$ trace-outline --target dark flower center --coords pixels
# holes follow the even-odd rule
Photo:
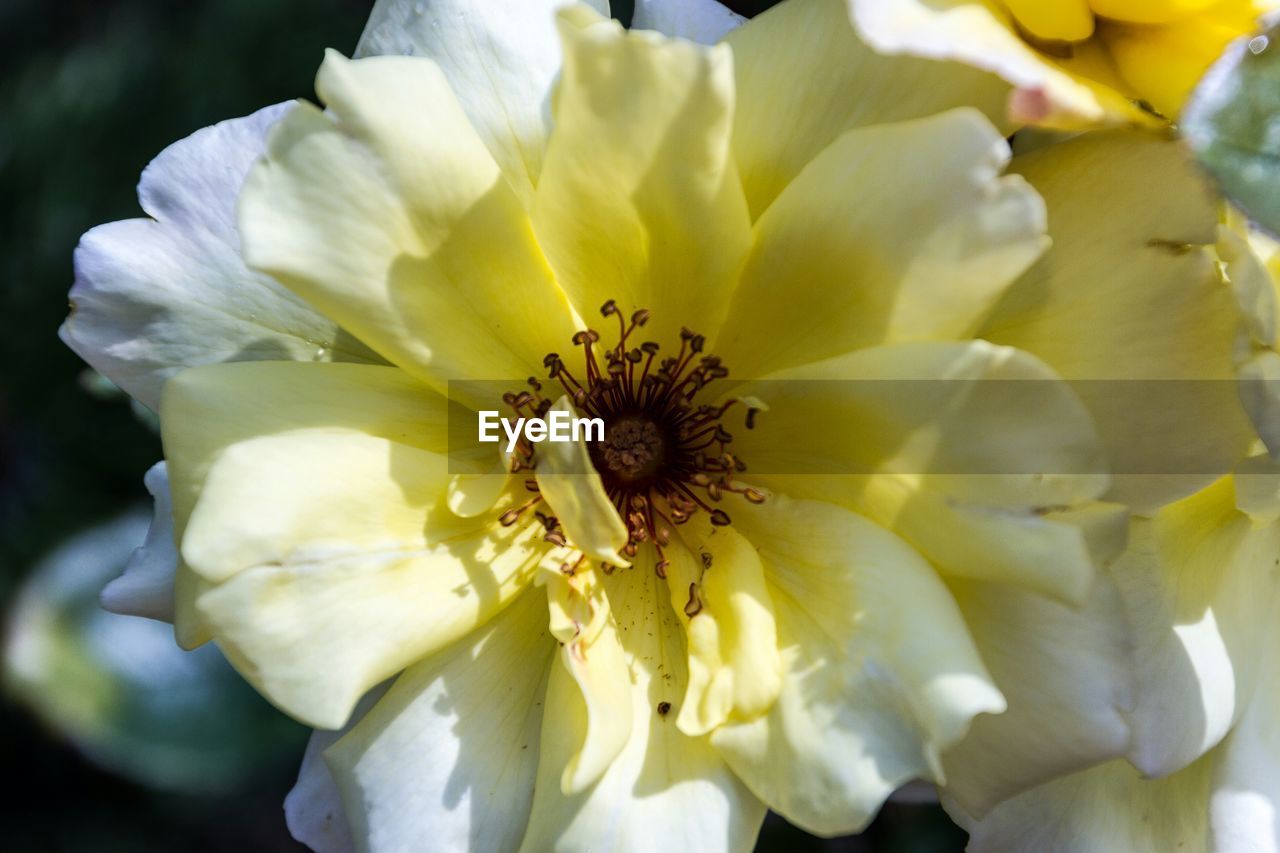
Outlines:
[[[574,334],[573,343],[583,348],[583,372],[572,373],[557,353],[547,354],[543,364],[580,411],[605,421],[604,440],[587,444],[590,457],[608,495],[627,526],[629,537],[623,553],[632,558],[643,543],[651,542],[657,553],[656,572],[665,578],[664,548],[670,541],[671,529],[702,510],[717,527],[732,523],[729,514],[715,505],[728,493],[737,493],[756,504],[766,499],[762,492],[735,482],[734,476],[747,468],[728,448],[733,438],[721,423],[729,409],[743,401],[733,398],[717,406],[698,402],[710,384],[730,374],[717,356],[703,354],[705,337],[682,328],[678,352],[661,358],[659,343],[648,341],[627,347],[651,316],[647,309],[636,310],[627,321],[612,299],[601,308],[603,317],[618,317],[618,342],[608,349],[599,345],[601,334],[592,328]],[[542,382],[530,377],[530,390],[503,397],[519,413],[543,417],[553,402],[542,395]],[[555,518],[539,514],[550,542],[566,544]],[[518,449],[517,466],[531,468],[537,465],[531,447],[526,444]],[[524,510],[538,504],[538,498],[504,515],[503,523],[512,524]],[[747,408],[746,425],[751,428],[756,409]],[[525,485],[536,492],[535,479]]]

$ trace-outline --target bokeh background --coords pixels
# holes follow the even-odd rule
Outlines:
[[[109,615],[97,608],[97,593],[145,535],[150,510],[141,476],[161,455],[153,421],[61,344],[55,333],[66,313],[72,251],[81,233],[98,223],[139,216],[134,187],[143,166],[165,146],[206,125],[290,98],[307,96],[324,47],[352,51],[373,0],[0,0],[0,450],[0,768],[5,775],[0,807],[3,849],[17,853],[301,851],[285,830],[281,805],[294,777],[307,732],[272,709],[235,676],[213,648],[181,653],[163,624]],[[815,840],[771,815],[759,842],[760,851],[949,851],[963,848],[964,838],[936,805],[895,802],[858,838]],[[767,0],[729,3],[748,16],[772,4]],[[620,2],[614,14],[628,22],[631,3]]]

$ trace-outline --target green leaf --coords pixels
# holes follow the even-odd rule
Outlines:
[[[1202,165],[1216,178],[1225,194],[1261,226],[1280,236],[1280,25],[1274,20],[1262,34],[1233,42],[1200,82],[1182,114],[1182,131]]]

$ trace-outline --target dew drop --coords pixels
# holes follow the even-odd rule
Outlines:
[[[413,45],[406,45],[402,51],[402,55],[407,56],[411,56],[414,54],[415,50]]]
[[[1257,55],[1265,51],[1269,45],[1269,38],[1265,35],[1259,35],[1248,42],[1248,49],[1252,54]]]

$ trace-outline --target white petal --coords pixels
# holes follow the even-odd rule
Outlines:
[[[547,630],[545,594],[535,589],[526,593],[484,627],[445,650],[407,670],[359,723],[324,754],[340,787],[354,833],[367,853],[481,851],[514,851],[523,834],[533,794],[542,718],[542,699],[557,647]]]
[[[168,147],[144,170],[138,190],[141,207],[152,219],[133,219],[102,225],[84,234],[74,256],[76,279],[70,295],[73,310],[59,332],[63,340],[86,361],[148,407],[156,409],[164,380],[185,367],[219,362],[270,359],[379,361],[370,351],[268,277],[248,271],[241,259],[235,209],[243,177],[264,149],[267,132],[291,105],[281,104],[206,128]]]
[[[964,740],[944,755],[948,795],[972,814],[982,814],[1008,797],[1056,777],[1123,755],[1128,748],[1130,732],[1125,713],[1133,706],[1128,628],[1117,590],[1108,577],[1099,574],[1089,598],[1078,607],[1011,584],[953,579],[951,587],[983,660],[1009,703],[1005,714],[978,716]]]
[[[744,22],[744,18],[715,0],[636,0],[631,29],[652,29],[669,36],[684,38],[706,44],[713,44]]]
[[[1280,848],[1280,671],[1273,665],[1264,668],[1262,677],[1248,707],[1227,740],[1217,749],[1215,773],[1209,813],[1211,835],[1216,853],[1276,853]],[[1275,630],[1273,620],[1269,638],[1269,649],[1274,652],[1280,633]]]
[[[304,753],[297,780],[285,799],[284,806],[286,823],[291,835],[317,853],[353,853],[357,850],[344,809],[337,784],[322,754],[361,720],[385,693],[389,683],[371,689],[357,705],[347,726],[337,731],[321,729],[313,730]]]
[[[123,574],[106,585],[99,599],[104,609],[116,613],[145,617],[170,622],[174,621],[174,580],[178,563],[178,554],[174,539],[174,524],[166,463],[160,462],[148,470],[143,481],[154,500],[154,516],[144,542],[131,554]]]
[[[1130,549],[1108,571],[1120,586],[1132,628],[1138,701],[1132,716],[1134,742],[1128,759],[1147,775],[1162,775],[1180,769],[1217,744],[1232,726],[1253,691],[1258,673],[1272,660],[1258,628],[1272,618],[1275,560],[1280,550],[1280,524],[1258,524],[1236,508],[1231,480],[1226,479],[1165,509],[1152,521],[1134,521]]]
[[[561,47],[554,23],[554,11],[567,0],[378,0],[356,49],[355,57],[398,54],[430,57],[438,64],[474,126],[518,195],[528,205],[538,180],[550,125],[551,89],[561,67]],[[608,15],[608,0],[587,0],[599,12]]]

